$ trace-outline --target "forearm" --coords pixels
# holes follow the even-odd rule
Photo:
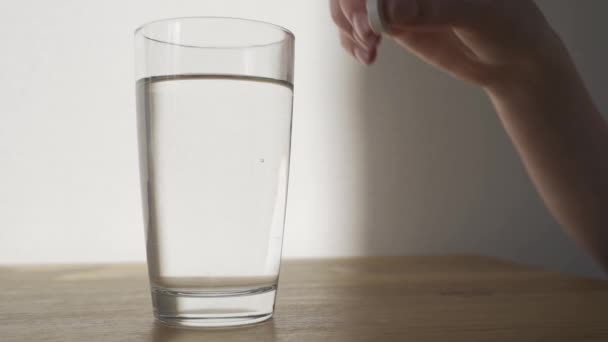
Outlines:
[[[608,125],[598,112],[566,52],[563,57],[552,59],[536,73],[525,75],[519,80],[490,87],[487,90],[509,135],[522,158],[526,168],[549,210],[571,236],[581,244],[608,270]]]

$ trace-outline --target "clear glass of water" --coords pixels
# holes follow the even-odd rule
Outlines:
[[[135,32],[137,105],[141,179],[149,275],[155,316],[162,322],[179,326],[212,327],[251,324],[272,318],[279,273],[287,191],[290,150],[293,86],[294,35],[284,28],[263,22],[231,18],[193,17],[162,20],[143,25]]]

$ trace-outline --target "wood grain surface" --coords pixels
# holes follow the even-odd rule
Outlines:
[[[257,326],[224,330],[187,330],[166,327],[153,322],[145,265],[46,266],[0,267],[0,341],[277,341],[608,341],[608,281],[568,276],[479,256],[438,256],[315,260],[291,260],[283,263],[275,316],[271,321]]]

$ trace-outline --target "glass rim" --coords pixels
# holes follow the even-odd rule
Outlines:
[[[278,44],[280,44],[289,40],[295,41],[295,36],[292,31],[280,25],[265,21],[246,18],[222,16],[185,16],[181,17],[175,17],[159,19],[146,22],[135,29],[133,34],[136,36],[141,33],[143,37],[163,44],[176,45],[184,47],[207,49],[217,49],[244,48],[267,46]],[[183,20],[193,20],[191,19],[202,20],[223,20],[241,22],[246,22],[256,24],[261,24],[268,27],[271,27],[276,30],[282,32],[285,36],[284,38],[264,44],[249,44],[230,46],[215,46],[193,45],[188,45],[178,44],[167,41],[152,38],[143,34],[143,29],[151,25],[163,23],[176,22]]]

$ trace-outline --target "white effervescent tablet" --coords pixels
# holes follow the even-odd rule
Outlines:
[[[382,0],[367,0],[367,7],[368,19],[371,29],[377,34],[381,34],[384,30],[383,20],[381,15],[380,2]]]

